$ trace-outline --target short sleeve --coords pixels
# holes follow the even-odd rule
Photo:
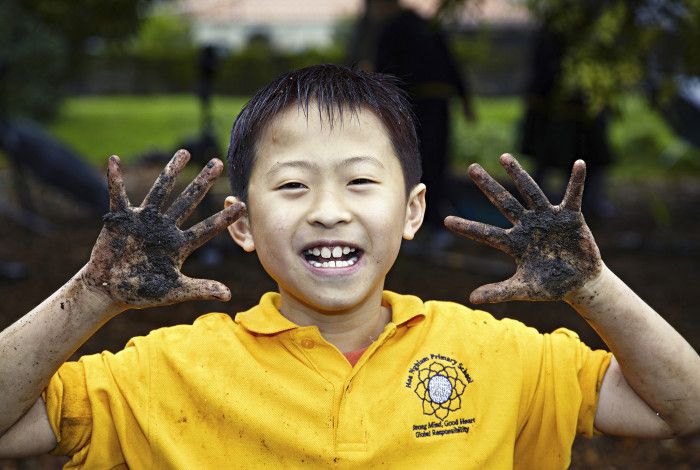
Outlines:
[[[49,421],[58,443],[52,454],[59,455],[72,455],[77,453],[88,445],[92,429],[92,415],[86,389],[84,368],[81,362],[68,362],[63,364],[53,376],[43,394]]]
[[[131,339],[124,349],[116,354],[105,352],[81,357],[79,361],[64,363],[53,376],[43,394],[50,424],[56,436],[58,444],[51,454],[72,456],[66,468],[91,468],[95,465],[110,468],[124,464],[124,451],[138,453],[147,463],[150,453],[147,444],[150,387],[150,372],[148,352],[148,338],[138,337]]]
[[[520,417],[514,459],[517,468],[537,468],[546,469],[567,468],[570,462],[573,441],[577,433],[590,437],[594,431],[593,426],[601,383],[611,359],[611,353],[601,350],[592,350],[582,342],[574,332],[561,328],[550,334],[541,335],[533,329],[529,328],[522,331],[518,340],[524,376]]]

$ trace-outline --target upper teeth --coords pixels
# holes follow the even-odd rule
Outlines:
[[[356,251],[356,249],[351,247],[345,246],[335,246],[331,247],[325,246],[320,248],[316,247],[305,251],[304,254],[308,255],[319,256],[326,259],[337,258],[341,258],[342,256]]]

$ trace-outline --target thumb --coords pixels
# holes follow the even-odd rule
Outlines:
[[[203,279],[197,279],[183,276],[181,280],[182,285],[176,294],[179,302],[191,300],[209,300],[228,301],[231,297],[231,293],[228,287],[221,283],[216,281]]]
[[[523,286],[512,278],[505,281],[483,285],[476,289],[471,293],[469,299],[472,304],[497,303],[515,300],[528,300],[528,295]]]

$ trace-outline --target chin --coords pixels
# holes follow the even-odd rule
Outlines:
[[[320,313],[335,314],[341,314],[351,309],[359,303],[345,295],[341,296],[332,296],[323,296],[312,299],[311,306]]]
[[[344,289],[338,290],[334,289],[330,292],[316,292],[311,295],[304,295],[300,298],[296,297],[317,312],[332,315],[342,314],[360,305],[367,297],[368,293],[364,295],[357,293],[353,294]]]

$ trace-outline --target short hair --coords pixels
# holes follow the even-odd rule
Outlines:
[[[345,109],[355,114],[361,109],[366,108],[374,112],[383,124],[401,164],[407,194],[421,179],[420,154],[412,109],[405,92],[399,88],[398,79],[390,75],[366,72],[332,64],[322,64],[295,70],[280,77],[257,92],[244,107],[233,123],[227,157],[228,165],[228,174],[233,195],[247,203],[249,181],[255,160],[256,143],[266,126],[277,116],[295,103],[302,109],[308,120],[310,103],[317,103],[320,118],[325,117],[332,127],[336,115],[341,116]]]

